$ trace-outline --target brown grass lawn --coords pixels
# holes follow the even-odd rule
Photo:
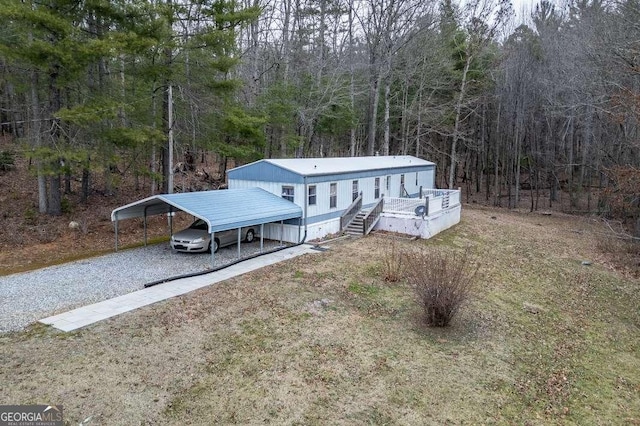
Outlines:
[[[90,424],[401,424],[640,424],[640,343],[639,280],[612,268],[610,256],[599,251],[598,232],[603,231],[596,222],[563,215],[544,216],[487,209],[464,208],[462,224],[428,241],[397,241],[398,247],[472,246],[483,264],[476,297],[446,329],[424,329],[421,325],[411,289],[405,284],[384,282],[384,259],[393,240],[380,235],[332,244],[329,251],[295,259],[67,334],[37,324],[22,332],[0,336],[0,404],[29,403],[63,404],[67,422]],[[593,261],[593,266],[581,266],[583,260]]]

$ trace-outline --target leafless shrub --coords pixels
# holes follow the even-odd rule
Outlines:
[[[84,235],[88,234],[89,230],[89,220],[85,218],[86,219],[82,219],[80,223],[80,230]]]
[[[386,247],[383,257],[383,268],[384,280],[388,282],[398,282],[402,278],[404,263],[404,254],[399,250],[395,241],[394,241]]]
[[[615,268],[628,271],[635,277],[640,277],[640,241],[632,238],[625,239],[614,236],[602,236],[597,240],[596,245],[599,251],[607,256],[608,260]]]
[[[94,209],[96,210],[94,214],[93,215],[94,218],[96,218],[101,222],[110,222],[111,220],[111,215],[112,211],[111,207],[105,206],[101,206]]]
[[[623,254],[640,255],[640,241],[634,240],[630,238],[626,239],[611,237],[602,237],[597,241],[597,245],[598,249],[604,253],[619,254]]]
[[[15,167],[15,153],[10,151],[0,151],[0,170],[1,172],[5,172],[11,170]]]
[[[41,243],[50,243],[55,241],[59,236],[59,232],[55,227],[48,225],[39,225],[36,227],[37,231],[38,241]]]
[[[76,221],[71,221],[68,226],[74,232],[76,237],[79,237],[83,235],[87,235],[89,231],[89,218],[84,217]]]
[[[617,166],[604,170],[612,185],[602,192],[600,202],[603,212],[612,217],[621,220],[629,226],[635,236],[640,237],[640,168],[632,166]]]
[[[479,267],[469,248],[462,252],[449,250],[441,248],[435,248],[428,250],[415,251],[406,253],[406,262],[405,275],[409,283],[414,287],[424,323],[428,326],[435,327],[445,327],[472,294]]]

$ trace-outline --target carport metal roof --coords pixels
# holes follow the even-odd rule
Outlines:
[[[302,209],[295,204],[260,188],[249,188],[245,189],[232,189],[156,195],[121,207],[112,211],[111,220],[116,221],[123,219],[168,213],[180,210],[204,220],[208,224],[209,233],[222,231],[252,225],[256,225],[302,217]]]

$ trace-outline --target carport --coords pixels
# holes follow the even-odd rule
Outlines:
[[[260,236],[261,252],[263,246],[264,224],[275,222],[283,224],[285,220],[298,219],[299,237],[302,214],[302,209],[295,204],[260,188],[246,188],[157,195],[112,210],[111,219],[115,227],[115,249],[118,250],[118,222],[123,219],[138,218],[144,218],[144,242],[147,243],[147,217],[160,214],[169,214],[170,234],[174,234],[172,220],[174,211],[182,211],[205,221],[212,241],[216,238],[214,233],[238,228],[238,253],[240,257],[240,240],[242,227],[260,225]],[[212,249],[211,256],[212,268],[215,263],[215,255]]]

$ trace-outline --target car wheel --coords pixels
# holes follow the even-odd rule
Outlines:
[[[255,237],[255,234],[253,230],[251,229],[249,229],[246,234],[245,238],[245,242],[247,242],[249,243],[253,241]]]
[[[214,253],[218,252],[219,248],[219,240],[216,238],[215,237],[213,244],[213,251]],[[208,251],[211,252],[212,250],[212,244],[210,241]]]

